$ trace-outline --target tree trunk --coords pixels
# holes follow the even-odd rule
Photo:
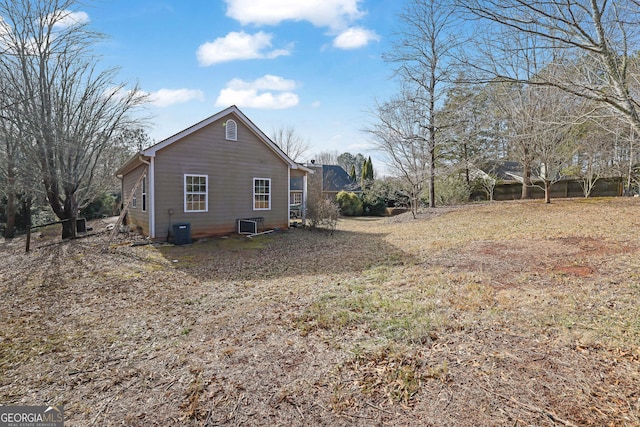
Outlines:
[[[432,144],[429,151],[429,155],[430,165],[429,170],[430,174],[429,183],[429,208],[436,208],[435,197],[435,136],[431,136],[431,142]]]
[[[469,166],[468,149],[468,148],[466,141],[463,145],[464,154],[465,170],[465,178],[467,186],[470,187],[470,170]]]
[[[6,228],[4,234],[4,238],[11,238],[15,237],[15,223],[17,211],[15,192],[16,192],[15,185],[16,180],[15,175],[15,170],[13,158],[9,155],[7,167],[7,185],[6,189],[7,199],[7,212],[6,210],[7,219]]]
[[[545,195],[545,203],[547,204],[551,203],[550,191],[551,187],[551,182],[547,180],[544,181]]]
[[[521,199],[531,199],[531,165],[528,154],[528,150],[525,150],[525,157],[523,163],[523,181],[522,186]]]
[[[30,252],[31,230],[31,224],[32,226],[31,217],[31,197],[26,196],[23,200],[23,209],[25,218],[26,236],[26,241],[25,252]]]
[[[412,186],[412,191],[411,198],[410,202],[413,219],[416,219],[417,217],[419,198],[419,192],[420,194],[419,188],[416,184]]]
[[[5,230],[4,235],[5,238],[11,238],[15,237],[15,220],[17,210],[15,198],[15,194],[12,188],[8,190],[7,197],[7,211],[6,213],[7,217],[7,221]]]
[[[62,234],[62,239],[75,238],[76,236],[77,228],[76,221],[78,213],[78,208],[76,200],[74,194],[67,194],[64,207],[65,218],[59,218],[63,221]]]
[[[630,135],[629,146],[629,166],[628,170],[627,189],[627,194],[631,196],[631,187],[633,171],[634,157],[634,143],[636,130],[632,126]]]

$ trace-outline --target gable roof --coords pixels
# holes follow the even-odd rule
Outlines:
[[[519,162],[509,161],[496,161],[492,162],[488,162],[488,163],[483,170],[488,173],[492,174],[496,176],[501,180],[522,180],[522,167]]]
[[[323,177],[323,191],[332,192],[347,191],[354,192],[358,192],[362,191],[360,186],[357,182],[353,182],[347,172],[339,165],[322,165]]]
[[[120,176],[130,171],[144,162],[142,156],[149,158],[154,157],[158,151],[180,140],[226,116],[232,114],[246,126],[268,147],[292,169],[300,169],[307,172],[311,172],[311,170],[295,162],[290,158],[265,134],[246,116],[234,105],[233,105],[163,140],[143,150],[135,155],[116,172],[116,176]]]
[[[487,161],[480,167],[474,167],[472,172],[473,178],[487,178],[492,176],[502,181],[514,181],[522,183],[524,181],[522,165],[518,162],[512,161]],[[540,180],[540,177],[533,174],[529,177],[533,180]]]

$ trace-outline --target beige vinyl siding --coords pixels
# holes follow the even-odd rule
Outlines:
[[[190,223],[192,237],[236,232],[236,218],[265,217],[264,228],[283,228],[288,226],[288,165],[234,115],[230,114],[209,125],[158,151],[155,160],[155,205],[156,239],[164,239],[172,226],[177,223]],[[184,212],[184,175],[207,175],[208,212]],[[253,178],[271,178],[271,210],[253,210]],[[224,124],[230,117],[237,123],[237,141],[226,140]]]
[[[149,235],[149,193],[148,184],[149,180],[147,177],[146,181],[147,185],[147,206],[146,211],[143,211],[142,184],[138,188],[136,192],[137,198],[137,203],[134,209],[131,204],[127,214],[128,224],[140,227],[145,235]],[[146,165],[141,165],[125,175],[122,182],[123,188],[123,193],[122,197],[123,203],[127,200],[133,188],[138,181],[145,168]]]

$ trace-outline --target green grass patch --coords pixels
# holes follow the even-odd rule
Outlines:
[[[371,270],[361,278],[349,283],[343,283],[318,296],[297,320],[298,327],[304,336],[314,331],[325,331],[335,335],[339,335],[349,328],[362,328],[375,340],[380,338],[397,342],[422,344],[429,341],[434,334],[433,330],[434,320],[438,318],[437,308],[432,291],[426,293],[424,289],[415,287],[401,288],[389,285],[389,279],[394,277],[393,269],[386,269],[382,279],[379,268]]]

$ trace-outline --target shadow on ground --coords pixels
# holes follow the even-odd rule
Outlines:
[[[386,242],[384,233],[362,233],[338,230],[332,234],[324,230],[302,229],[293,228],[288,231],[263,235],[250,238],[244,236],[204,239],[187,246],[166,246],[159,249],[163,256],[177,268],[201,280],[250,280],[297,276],[328,274],[356,274],[373,267],[411,263],[412,259],[402,251]]]

